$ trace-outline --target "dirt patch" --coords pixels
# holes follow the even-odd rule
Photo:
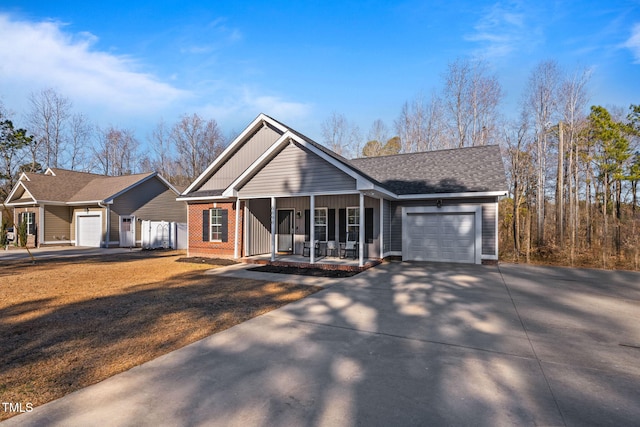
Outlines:
[[[251,268],[248,270],[254,271],[272,273],[309,276],[317,277],[340,278],[351,277],[360,273],[356,271],[332,270],[315,268],[304,268],[285,266],[280,266],[267,265]]]
[[[202,274],[213,265],[206,263],[177,262],[185,253],[153,251],[85,258],[39,260],[35,265],[22,261],[2,263],[0,270],[0,402],[30,403],[37,406],[104,379],[249,319],[316,292],[321,288],[291,284],[209,276]],[[16,414],[0,411],[0,421]]]

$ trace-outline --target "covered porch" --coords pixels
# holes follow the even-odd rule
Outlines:
[[[363,269],[375,264],[382,258],[383,200],[361,192],[355,193],[351,192],[346,194],[317,195],[313,194],[294,197],[262,197],[239,199],[244,208],[244,225],[242,259],[246,262],[265,263],[335,269]]]

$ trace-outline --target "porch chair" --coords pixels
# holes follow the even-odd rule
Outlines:
[[[334,240],[330,241],[327,241],[326,250],[327,253],[325,254],[328,256],[335,257],[337,253],[337,248],[336,241]]]
[[[348,241],[341,247],[341,251],[340,258],[345,258],[351,254],[351,257],[355,259],[357,257],[358,249],[358,243],[354,241]]]
[[[303,257],[310,257],[311,243],[310,241],[305,241],[303,247]],[[319,242],[320,241],[316,240],[313,245],[314,249],[315,253],[314,251],[315,256],[319,256]]]

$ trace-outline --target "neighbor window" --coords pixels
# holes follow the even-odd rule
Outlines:
[[[314,210],[314,225],[315,229],[314,231],[315,235],[315,239],[319,241],[327,241],[327,229],[328,221],[327,212],[327,208],[319,208]]]
[[[347,208],[347,241],[359,241],[360,216],[360,208]]]
[[[218,208],[210,209],[210,241],[222,241],[222,226],[223,228],[222,219],[222,209]]]
[[[33,212],[25,212],[20,214],[19,222],[22,223],[22,222],[26,223],[27,233],[27,234],[31,235],[35,235],[35,213]]]

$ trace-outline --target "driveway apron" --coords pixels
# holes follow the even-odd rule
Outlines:
[[[2,423],[8,425],[218,425],[222,426],[273,425],[321,426],[387,425],[634,425],[640,417],[640,349],[633,346],[640,343],[640,274],[528,267],[517,265],[486,266],[424,263],[386,263],[351,278],[344,279],[311,296],[241,324]]]

